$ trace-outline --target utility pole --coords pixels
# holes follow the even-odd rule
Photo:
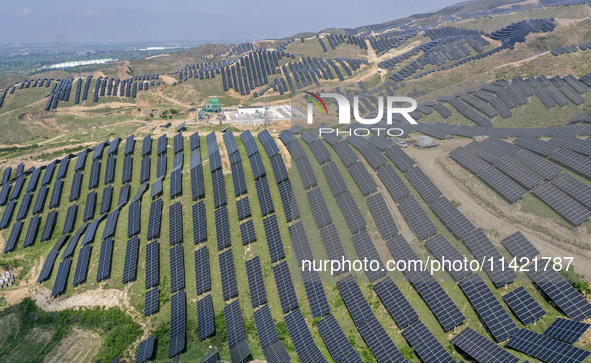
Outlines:
[[[268,113],[268,105],[267,98],[265,95],[264,102],[265,100],[264,111],[264,126],[267,127],[270,125],[270,117]]]

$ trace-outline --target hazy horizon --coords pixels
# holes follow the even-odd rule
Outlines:
[[[155,0],[132,0],[121,2],[106,0],[93,4],[70,0],[59,1],[59,5],[52,2],[36,0],[27,0],[18,2],[3,2],[0,6],[0,22],[5,36],[1,43],[5,44],[22,43],[55,43],[59,44],[93,42],[115,43],[136,42],[161,42],[190,41],[203,43],[208,42],[240,42],[287,37],[302,32],[316,32],[326,28],[350,28],[389,21],[415,14],[433,11],[458,2],[458,0],[420,0],[412,2],[383,2],[372,0],[363,3],[347,4],[334,0],[328,0],[321,4],[308,0],[301,1],[296,4],[280,4],[271,1],[257,0],[247,3],[232,1],[211,2],[211,8],[185,0],[172,0],[165,3]]]

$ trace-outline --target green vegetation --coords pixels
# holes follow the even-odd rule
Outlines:
[[[586,297],[591,294],[591,288],[588,281],[586,281],[584,276],[575,272],[575,268],[572,266],[568,269],[563,269],[559,272],[580,294]]]
[[[94,358],[94,362],[109,362],[116,357],[122,355],[141,335],[141,328],[133,319],[118,308],[92,308],[68,309],[57,312],[46,312],[39,308],[32,299],[26,297],[23,301],[0,312],[0,318],[15,313],[18,318],[19,329],[16,337],[10,343],[0,347],[0,357],[5,356],[14,349],[18,349],[22,339],[35,329],[42,329],[51,335],[51,341],[41,346],[33,346],[19,347],[27,349],[26,359],[31,362],[38,362],[74,327],[90,330],[96,332],[103,337],[103,342],[98,352]]]

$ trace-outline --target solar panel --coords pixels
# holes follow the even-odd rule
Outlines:
[[[147,239],[150,240],[154,238],[159,238],[160,234],[160,230],[162,210],[162,203],[163,205],[162,199],[158,199],[151,202],[150,209],[149,219],[148,224]]]
[[[184,265],[183,248],[182,244],[178,244],[170,249],[170,272],[171,276],[170,285],[170,292],[173,293],[185,288],[185,277]]]
[[[252,219],[240,224],[240,231],[241,235],[242,245],[245,245],[256,241],[257,239],[253,221]]]
[[[260,153],[257,152],[249,157],[252,172],[254,180],[257,180],[263,176],[266,175],[266,172],[264,164],[261,157]]]
[[[113,250],[113,238],[106,238],[101,244],[99,263],[97,271],[97,275],[96,280],[98,282],[102,281],[110,277],[111,270],[111,266]]]
[[[496,287],[501,287],[513,281],[517,278],[515,271],[507,266],[503,257],[497,249],[479,227],[465,236],[463,240],[465,244],[473,255],[480,261],[493,258],[491,263],[484,264],[483,268]]]
[[[12,218],[16,204],[16,200],[11,200],[7,205],[4,210],[2,217],[0,221],[0,229],[4,229],[8,227]]]
[[[139,346],[137,355],[136,356],[136,363],[142,363],[148,361],[153,355],[156,335],[152,335],[147,339],[141,342]]]
[[[119,209],[114,209],[107,217],[106,224],[103,233],[102,238],[105,239],[114,236],[118,218],[119,214]]]
[[[213,188],[214,202],[214,207],[217,208],[227,203],[225,186],[225,182],[223,173],[220,169],[211,174]]]
[[[353,347],[345,334],[332,314],[330,314],[318,322],[317,327],[320,334],[332,357],[335,362],[342,362],[361,363],[363,361],[357,352]]]
[[[378,296],[400,329],[403,329],[419,319],[418,315],[414,309],[391,278],[388,275],[386,278],[376,283],[373,287]]]
[[[182,151],[183,151],[184,146],[183,141],[183,136],[182,132],[178,132],[173,138],[174,146],[174,153],[176,154]]]
[[[125,283],[135,280],[137,271],[137,266],[139,250],[139,238],[136,236],[128,240],[126,248],[126,252],[125,256],[122,282]]]
[[[232,249],[229,249],[219,254],[219,261],[222,286],[223,298],[225,301],[233,298],[238,296],[238,292],[236,276]]]
[[[267,241],[268,248],[272,263],[276,262],[284,258],[285,258],[285,254],[282,239],[280,233],[276,215],[275,214],[270,216],[263,219],[263,224]]]
[[[287,261],[283,261],[278,264],[273,266],[273,272],[278,292],[280,302],[283,313],[287,313],[293,310],[299,306],[294,286],[292,280]]]
[[[218,170],[222,168],[221,157],[219,151],[215,151],[215,152],[209,154],[209,160],[210,172],[214,173],[213,172]]]
[[[208,295],[201,299],[197,303],[198,332],[198,338],[200,342],[215,334],[214,313],[212,297],[209,293]]]
[[[191,180],[191,184],[192,198],[195,201],[205,196],[205,192],[203,182],[203,172],[201,166],[190,169]]]
[[[41,241],[42,242],[47,241],[51,239],[57,218],[57,215],[58,211],[56,210],[51,210],[47,215],[45,225],[40,239]]]
[[[313,261],[312,251],[311,251],[308,239],[302,222],[298,220],[298,222],[289,226],[289,232],[293,248],[297,261],[298,266],[301,266],[303,260]]]
[[[521,286],[504,295],[503,298],[509,307],[523,324],[527,325],[532,323],[546,315],[546,313],[540,305],[529,293],[523,286]]]
[[[502,159],[495,163],[495,166],[507,175],[529,190],[544,180],[544,177],[529,169],[523,164],[519,161],[514,159]]]
[[[572,198],[561,190],[548,182],[539,185],[532,189],[533,194],[538,197],[564,218],[575,226],[581,224],[591,217],[591,211]]]
[[[337,203],[350,230],[352,234],[354,234],[365,228],[367,224],[353,197],[349,191],[347,190],[335,198]]]
[[[564,173],[551,180],[551,183],[557,187],[577,201],[586,207],[591,209],[591,187],[572,175],[568,173]]]
[[[59,207],[64,182],[63,179],[60,179],[55,182],[53,187],[52,194],[50,200],[49,207],[50,209],[54,208]]]
[[[111,207],[112,200],[113,188],[111,184],[103,189],[103,194],[102,192],[99,214],[103,215],[109,211]]]
[[[562,318],[558,318],[544,331],[544,335],[572,344],[577,343],[586,332],[591,325],[590,324],[574,321]]]
[[[425,246],[437,260],[441,261],[444,268],[452,277],[455,281],[459,281],[470,273],[469,269],[458,268],[454,261],[460,261],[460,265],[461,267],[465,258],[451,243],[446,237],[440,234],[438,234],[426,240]],[[443,263],[444,260],[449,261],[450,265],[449,266]]]
[[[37,194],[37,196],[33,207],[32,214],[35,215],[40,213],[43,212],[44,207],[47,197],[49,189],[49,187],[47,186],[42,186]]]
[[[73,178],[69,197],[69,201],[71,202],[79,199],[80,197],[81,186],[82,178],[82,172],[79,171],[74,174]]]
[[[228,218],[228,214],[226,206],[223,206],[215,211],[216,235],[218,251],[230,246],[231,244],[231,240],[230,227]]]
[[[331,154],[326,147],[322,140],[323,139],[316,139],[316,140],[309,144],[310,149],[314,155],[317,160],[319,164],[323,164],[327,162],[331,159]]]
[[[360,152],[372,168],[376,170],[383,166],[387,161],[386,157],[381,153],[377,147],[370,143],[368,143],[359,148]]]
[[[125,184],[131,182],[132,177],[133,161],[133,157],[130,153],[130,155],[125,156],[123,164],[122,179],[122,184]]]
[[[359,160],[357,154],[353,151],[348,143],[344,142],[339,142],[332,146],[335,151],[345,166],[348,167],[350,166]]]
[[[56,181],[57,180],[65,178],[69,164],[70,159],[70,155],[66,155],[60,162],[60,166],[57,173],[56,177]]]
[[[386,362],[390,361],[397,362],[402,362],[407,361],[395,345],[383,327],[379,322],[375,316],[374,316],[365,323],[358,327],[360,334],[375,357],[378,362]]]
[[[274,154],[270,159],[271,166],[273,171],[276,182],[278,184],[288,179],[289,179],[289,175],[285,165],[285,163],[281,154]]]
[[[259,339],[260,344],[267,361],[280,363],[281,362],[287,363],[287,362],[292,361],[283,344],[279,339],[271,313],[267,304],[260,309],[253,313]]]
[[[126,184],[122,186],[121,186],[119,194],[117,203],[117,207],[121,207],[129,201],[130,189],[130,184]],[[112,187],[110,184],[108,187]],[[105,188],[105,192],[106,190],[108,188]],[[101,208],[102,210],[102,205]]]
[[[410,195],[403,199],[399,203],[399,208],[401,213],[419,240],[423,240],[437,233],[437,229],[426,213],[419,204],[414,196]]]
[[[228,347],[231,349],[237,346],[241,341],[245,339],[243,324],[239,302],[239,300],[235,300],[229,304],[224,307],[224,316],[226,323],[227,331]]]
[[[159,310],[159,288],[157,287],[146,291],[145,295],[144,312],[144,316],[147,316],[152,315],[158,312]]]
[[[59,295],[64,292],[68,278],[69,273],[72,261],[71,257],[63,259],[59,266],[58,272],[54,283],[51,296],[54,297]]]
[[[172,246],[179,243],[182,243],[183,239],[183,232],[182,211],[182,207],[181,202],[177,202],[169,207],[169,237],[170,245]]]
[[[331,189],[333,196],[336,196],[347,190],[347,186],[335,162],[331,160],[331,162],[323,166],[322,169],[327,181],[327,182]]]
[[[569,362],[576,363],[585,361],[591,353],[591,352],[582,349],[548,337],[542,334],[525,329],[521,329],[506,345],[508,347],[524,353],[530,356],[541,360],[550,363]]]
[[[236,205],[238,220],[241,221],[251,216],[251,210],[248,196],[236,201]]]
[[[540,267],[536,269],[530,268],[526,273],[551,300],[571,319],[577,321],[581,321],[591,317],[591,304],[567,281],[557,272],[550,268],[544,269]]]
[[[157,141],[157,155],[160,155],[166,152],[167,146],[167,137],[165,133],[164,135],[160,136]]]
[[[399,202],[404,198],[410,194],[410,191],[406,185],[391,165],[386,165],[378,170],[378,176],[390,194],[394,201]]]
[[[462,323],[466,318],[446,292],[432,275],[428,272],[417,269],[409,268],[403,272],[407,278],[431,310],[441,325],[444,331],[448,331]],[[395,260],[405,260],[407,264],[411,261],[417,261],[419,258],[401,234],[394,238],[386,243],[386,244]]]
[[[88,149],[84,149],[77,154],[77,160],[74,171],[77,172],[83,169],[84,169],[86,159],[88,151]]]
[[[99,159],[95,159],[97,160],[94,160],[91,166],[91,169],[88,188],[91,189],[97,188],[99,183],[100,169],[101,164]]]
[[[423,362],[450,362],[454,363],[456,362],[451,355],[441,344],[423,323],[420,319],[402,332],[404,337],[414,349],[416,354],[417,354]]]
[[[304,156],[295,160],[296,167],[300,176],[303,186],[305,190],[309,189],[317,185],[317,180],[309,160],[306,156]]]
[[[322,281],[318,272],[314,271],[304,270],[301,273],[304,286],[313,318],[321,317],[330,313],[330,309],[323,285]]]
[[[243,167],[242,162],[238,162],[231,165],[232,178],[233,182],[234,190],[234,195],[237,197],[247,193],[247,188],[246,181],[244,175],[244,171]]]
[[[159,283],[159,244],[158,239],[146,245],[145,283],[145,288],[148,289],[158,285]]]
[[[526,258],[528,262],[540,254],[540,253],[522,233],[519,231],[503,239],[501,242],[506,249],[515,257],[519,260]]]
[[[332,219],[324,198],[320,189],[321,188],[316,188],[307,192],[307,196],[310,207],[316,224],[319,229],[328,225],[332,223]]]
[[[76,268],[73,280],[73,285],[76,286],[86,281],[87,275],[90,259],[92,248],[92,244],[85,244],[80,250],[77,261]]]
[[[24,222],[25,221],[21,220],[13,224],[9,238],[6,244],[4,249],[4,253],[7,253],[13,251],[17,244],[21,233]]]
[[[41,216],[37,215],[30,219],[27,231],[23,245],[23,247],[27,247],[31,246],[35,243],[41,222]]]
[[[508,177],[498,169],[494,167],[490,167],[478,173],[478,177],[480,178],[494,190],[512,204],[513,203],[520,199],[527,191],[527,190]]]
[[[170,198],[172,199],[178,196],[182,196],[182,179],[181,170],[182,169],[178,168],[171,172],[170,191]]]
[[[570,169],[587,178],[591,180],[591,160],[584,156],[569,150],[561,148],[561,149],[555,152],[550,155],[550,159],[556,162],[565,166]]]
[[[208,247],[206,246],[199,249],[194,252],[195,267],[196,279],[196,291],[197,295],[202,294],[211,290],[211,282],[209,264],[209,254]]]
[[[171,358],[182,352],[185,348],[186,340],[186,323],[187,319],[186,308],[186,295],[185,290],[182,290],[171,297],[171,324],[169,345],[168,354],[168,358]]]
[[[491,333],[495,341],[499,342],[503,341],[517,333],[518,327],[507,312],[500,303],[492,291],[480,276],[476,274],[473,274],[459,282],[459,286],[465,294],[477,313]]]
[[[266,177],[263,177],[254,183],[257,191],[257,197],[259,201],[259,205],[261,213],[263,217],[268,215],[274,212],[275,208],[273,202],[267,179]]]
[[[266,292],[260,260],[259,256],[257,256],[245,262],[248,281],[251,301],[252,307],[253,309],[267,303],[267,297]]]
[[[190,136],[190,149],[193,150],[200,148],[200,141],[198,132],[196,132]]]
[[[288,222],[294,221],[300,217],[300,213],[292,186],[290,180],[287,180],[278,185],[280,195],[286,220]]]
[[[288,331],[299,359],[302,362],[326,362],[326,360],[315,343],[313,338],[302,314],[300,310],[298,309],[286,315],[284,319],[286,323]]]
[[[21,220],[25,218],[28,213],[29,208],[31,204],[32,197],[32,193],[30,192],[29,192],[22,198],[20,206],[17,213],[16,220]]]
[[[455,347],[460,349],[478,362],[505,363],[517,363],[521,360],[502,348],[480,334],[471,328],[467,327],[451,340]]]
[[[384,153],[397,167],[399,169],[403,172],[405,172],[411,168],[415,164],[414,160],[407,155],[398,145],[392,145],[385,150]]]
[[[361,259],[367,258],[367,260],[372,261],[377,261],[379,265],[378,270],[371,269],[367,269],[365,272],[370,282],[373,282],[385,275],[385,272],[381,258],[378,253],[373,241],[370,236],[366,229],[358,234],[354,235],[352,241],[358,255]]]
[[[72,232],[73,231],[76,220],[78,208],[77,204],[73,204],[68,208],[62,234],[68,234]]]
[[[144,183],[150,179],[150,175],[151,159],[149,155],[145,157],[144,157],[141,162],[140,179],[140,183]]]
[[[203,201],[200,201],[192,206],[193,228],[193,236],[194,244],[198,244],[207,240],[207,229],[206,218],[205,205]]]
[[[165,176],[167,172],[167,157],[166,155],[162,155],[158,157],[157,162],[157,166],[156,177],[158,178],[165,177]]]

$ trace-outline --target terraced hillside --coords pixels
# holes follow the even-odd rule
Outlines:
[[[285,39],[205,46],[167,56],[131,60],[105,67],[30,74],[0,91],[0,271],[9,270],[16,280],[0,288],[0,361],[201,362],[229,361],[306,362],[585,362],[591,353],[590,251],[591,229],[591,87],[589,2],[567,1],[500,2],[491,10],[486,2],[476,1],[387,23],[302,33]],[[357,100],[363,118],[377,117],[381,100],[392,95],[416,98],[415,125],[398,114],[390,125],[384,116],[373,127],[403,129],[401,138],[367,131],[367,124],[333,125],[334,133],[297,123],[289,105],[304,93],[335,92]],[[203,110],[211,98],[218,98],[223,109],[218,113]],[[368,268],[332,264],[345,261],[369,262]],[[269,106],[288,116],[268,120]],[[336,115],[337,104],[326,100],[326,114]],[[249,105],[265,112],[248,113]]]

